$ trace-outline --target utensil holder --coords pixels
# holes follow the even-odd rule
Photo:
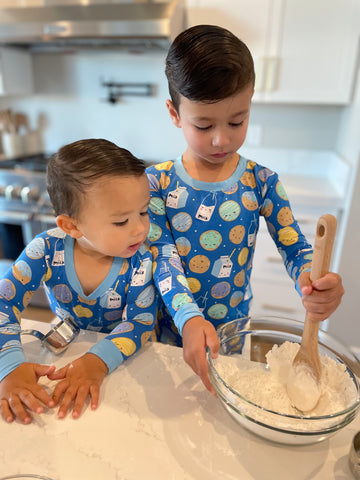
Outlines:
[[[23,142],[21,136],[16,133],[10,132],[2,132],[2,147],[6,158],[15,158],[20,156],[24,153],[23,150]]]

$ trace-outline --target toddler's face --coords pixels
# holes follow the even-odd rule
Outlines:
[[[222,164],[233,158],[233,156],[243,144],[245,140],[249,119],[251,100],[253,93],[253,87],[248,87],[240,93],[214,103],[207,103],[191,101],[184,97],[180,98],[179,114],[176,119],[172,118],[175,125],[183,129],[183,132],[188,145],[187,151],[190,155],[193,161],[199,161],[211,164]]]
[[[83,199],[77,226],[84,236],[77,240],[81,243],[82,247],[90,249],[107,256],[128,258],[134,255],[146,238],[149,231],[149,218],[147,210],[150,198],[148,180],[145,174],[139,177],[131,176],[127,177],[119,176],[109,176],[96,180],[86,193]]]

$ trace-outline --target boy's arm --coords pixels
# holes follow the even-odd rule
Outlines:
[[[181,336],[184,324],[191,318],[199,316],[204,318],[205,317],[195,301],[188,284],[177,248],[169,226],[169,221],[166,214],[166,205],[160,190],[151,184],[151,197],[149,209],[150,225],[150,232],[148,236],[149,243],[154,257],[154,282],[165,304],[169,311]]]
[[[262,200],[262,205],[260,209],[261,214],[264,216],[268,230],[283,260],[288,273],[295,283],[295,286],[299,293],[298,280],[300,274],[311,270],[312,252],[312,246],[307,241],[294,217],[286,192],[276,173],[272,172],[272,174],[267,180],[267,184],[266,193]]]
[[[209,377],[206,355],[206,347],[210,347],[213,358],[217,356],[219,348],[219,342],[215,329],[211,323],[205,319],[203,314],[194,299],[186,278],[170,227],[169,221],[166,214],[166,205],[158,186],[158,182],[150,181],[151,199],[149,209],[149,213],[151,225],[150,232],[148,237],[154,259],[154,280],[162,298],[171,315],[183,341],[183,355],[186,362],[201,379],[205,386],[211,393],[216,394]]]
[[[295,283],[295,288],[301,296],[305,309],[312,314],[312,318],[321,321],[329,317],[337,308],[344,293],[341,277],[332,271],[312,284],[310,274],[312,262],[312,247],[306,240],[293,216],[289,201],[284,188],[275,173],[270,179],[264,200],[262,210],[269,231],[283,259],[288,273]],[[271,215],[265,215],[269,210],[269,205],[274,205]]]

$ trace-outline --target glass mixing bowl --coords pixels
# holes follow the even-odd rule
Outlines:
[[[252,432],[262,437],[275,442],[291,445],[302,445],[314,443],[324,440],[352,422],[358,412],[360,404],[359,388],[360,368],[360,363],[347,347],[324,331],[319,330],[319,354],[328,356],[337,362],[343,363],[353,383],[354,395],[353,400],[347,408],[332,414],[319,416],[307,416],[300,412],[293,414],[285,414],[265,408],[246,398],[239,387],[235,390],[233,386],[226,383],[224,369],[219,369],[224,356],[231,356],[236,362],[240,355],[242,360],[254,362],[257,368],[268,368],[265,356],[274,345],[280,345],[287,341],[291,342],[300,343],[303,329],[303,322],[285,318],[265,317],[246,317],[225,324],[218,328],[217,332],[220,342],[219,359],[212,359],[208,349],[207,356],[209,366],[210,378],[220,400],[225,408],[237,422]]]

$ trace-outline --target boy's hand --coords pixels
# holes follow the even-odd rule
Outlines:
[[[57,371],[48,375],[48,378],[52,380],[62,380],[55,387],[52,398],[57,405],[62,397],[58,413],[58,418],[64,418],[73,401],[74,403],[72,417],[77,419],[80,415],[83,407],[88,395],[90,395],[91,401],[91,408],[96,409],[98,405],[100,388],[102,382],[108,371],[108,367],[97,355],[90,353],[89,352]]]
[[[299,286],[303,296],[302,302],[307,312],[311,314],[311,319],[318,321],[322,321],[326,319],[336,310],[340,303],[344,292],[341,277],[337,274],[332,272],[328,273],[321,278],[312,282],[310,279],[310,272],[305,272],[300,275],[298,280]]]
[[[24,424],[28,424],[32,421],[28,410],[38,414],[43,413],[43,404],[50,408],[55,406],[55,403],[49,394],[37,383],[41,376],[49,375],[55,370],[55,366],[42,365],[34,363],[23,363],[4,378],[0,383],[0,410],[2,418],[9,423],[13,421],[16,417]]]
[[[201,379],[206,388],[216,397],[216,393],[210,381],[208,370],[208,363],[206,357],[206,347],[208,346],[211,351],[212,358],[216,358],[220,347],[218,338],[214,327],[211,323],[200,316],[197,316],[192,318],[185,323],[182,331],[183,351],[183,357],[185,361]]]

